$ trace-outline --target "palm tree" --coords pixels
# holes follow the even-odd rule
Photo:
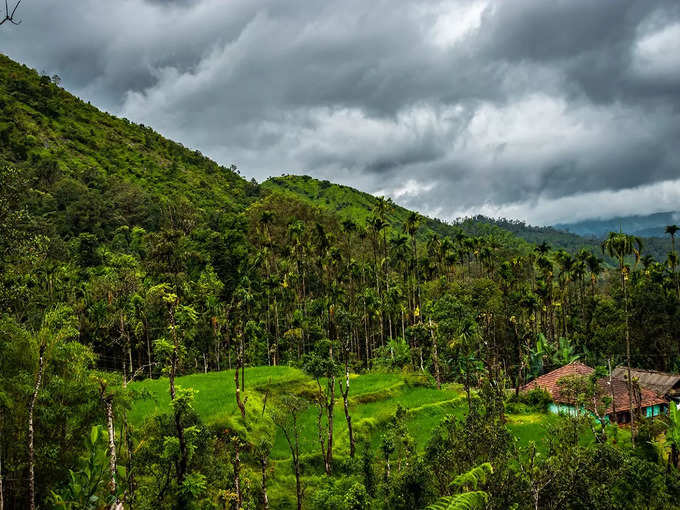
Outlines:
[[[669,234],[671,238],[672,249],[671,251],[672,257],[669,257],[669,261],[672,261],[671,268],[673,275],[674,280],[676,287],[676,291],[680,297],[680,287],[678,284],[678,280],[676,270],[677,263],[677,259],[675,249],[675,235],[680,229],[680,227],[674,224],[665,227],[665,233]]]
[[[627,369],[627,378],[629,397],[629,402],[631,421],[631,442],[635,445],[635,436],[633,404],[633,390],[631,372],[630,341],[629,318],[626,282],[628,278],[627,266],[625,264],[625,257],[633,255],[636,263],[639,261],[642,242],[640,238],[632,235],[622,233],[610,232],[608,237],[601,245],[602,251],[610,256],[618,260],[623,294],[625,322]]]
[[[665,228],[665,233],[670,235],[672,244],[672,251],[675,252],[675,248],[674,239],[675,235],[680,229],[680,227],[674,224],[672,225],[667,225]]]

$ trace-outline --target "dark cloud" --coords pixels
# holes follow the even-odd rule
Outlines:
[[[23,25],[0,31],[5,53],[38,69],[60,74],[66,87],[110,111],[144,123],[225,163],[235,162],[244,174],[261,179],[288,171],[328,178],[372,192],[389,194],[409,206],[445,217],[477,212],[516,215],[538,223],[618,213],[627,201],[629,213],[674,208],[680,186],[680,161],[674,146],[680,132],[680,7],[676,0],[557,0],[447,0],[391,2],[350,0],[321,2],[233,0],[100,2],[96,0],[80,0],[68,3],[44,0],[22,3]],[[582,203],[592,203],[592,211],[583,210]]]

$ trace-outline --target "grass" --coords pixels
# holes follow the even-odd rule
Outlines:
[[[422,452],[436,427],[448,415],[464,416],[467,406],[464,391],[460,385],[448,384],[438,390],[432,386],[430,379],[419,374],[389,373],[378,372],[350,376],[350,410],[356,439],[366,439],[376,451],[384,428],[400,405],[407,410],[406,425],[418,449]],[[193,388],[196,393],[194,408],[205,424],[212,427],[227,426],[239,413],[235,401],[234,370],[178,377],[177,386],[185,388]],[[286,393],[313,395],[316,390],[316,382],[299,369],[284,367],[247,367],[245,381],[248,413],[253,417],[260,417],[265,394],[268,393],[268,406],[274,396]],[[275,438],[271,455],[273,469],[270,481],[270,496],[274,508],[292,508],[294,479],[290,467],[290,454],[284,437],[267,418],[257,420],[257,427],[267,429]],[[139,425],[149,418],[169,410],[168,379],[140,381],[131,385],[141,396],[134,402],[129,418],[133,424]],[[508,413],[508,428],[524,445],[533,440],[543,449],[547,423],[557,420],[557,416],[528,412]],[[299,418],[302,456],[319,456],[319,449],[317,424],[318,408],[312,404]],[[341,393],[337,391],[334,415],[334,452],[336,459],[348,455],[349,449],[347,428]],[[313,491],[322,481],[321,473],[313,469],[305,472],[305,484]],[[252,417],[248,423],[256,423]]]
[[[446,415],[463,416],[467,408],[462,387],[454,384],[444,385],[441,390],[433,388],[426,377],[415,374],[389,373],[370,373],[362,375],[353,375],[350,380],[350,411],[357,439],[365,439],[377,446],[383,428],[400,405],[407,410],[407,426],[419,449],[423,449],[430,437],[432,431]],[[206,425],[220,425],[238,414],[234,389],[234,370],[184,376],[177,379],[178,387],[193,388],[196,393],[194,408]],[[259,413],[266,392],[271,397],[287,392],[313,394],[317,384],[307,375],[295,367],[247,367],[245,380],[248,412]],[[168,379],[163,378],[134,383],[133,387],[143,396],[135,400],[129,418],[133,424],[140,425],[145,419],[169,410]],[[545,437],[545,425],[557,417],[538,413],[508,414],[508,429],[524,444]],[[307,454],[314,454],[318,451],[317,406],[310,406],[300,416],[301,450]],[[334,430],[335,450],[341,455],[349,450],[347,428],[341,396],[338,390],[334,415]],[[271,431],[276,434],[272,454],[272,460],[284,460],[289,458],[288,446],[280,431]]]

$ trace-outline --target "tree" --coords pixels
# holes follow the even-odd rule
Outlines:
[[[18,7],[22,0],[18,0],[10,12],[7,0],[5,0],[5,14],[4,18],[0,22],[0,26],[4,24],[5,22],[9,22],[15,25],[20,25],[21,21],[15,19],[15,14]]]
[[[326,474],[330,475],[332,470],[333,452],[333,433],[335,398],[335,389],[336,375],[339,368],[333,357],[332,341],[326,340],[318,343],[316,352],[306,356],[304,368],[316,380],[318,392],[317,396],[318,410],[318,431],[321,450],[324,461]],[[326,416],[326,438],[323,437],[322,415]],[[321,380],[326,378],[326,388],[323,387]]]
[[[283,433],[290,450],[292,459],[296,483],[297,510],[302,510],[303,490],[301,480],[301,469],[299,439],[299,429],[298,418],[309,405],[306,401],[298,397],[291,395],[287,395],[270,411],[272,419],[276,425]]]
[[[670,447],[671,451],[668,457],[668,465],[678,469],[680,462],[680,411],[678,411],[676,403],[672,401],[669,405],[668,423],[665,435],[666,442]]]
[[[43,380],[47,354],[60,342],[78,337],[78,332],[76,325],[76,320],[70,308],[62,306],[54,309],[45,316],[42,327],[37,336],[39,340],[38,366],[32,396],[30,400],[28,414],[28,444],[29,466],[29,506],[31,510],[35,510],[36,506],[34,427],[34,414],[36,404]]]
[[[629,396],[629,405],[631,417],[631,441],[635,445],[635,424],[633,400],[633,389],[631,371],[630,336],[628,300],[626,283],[628,279],[628,269],[625,263],[625,257],[633,255],[636,262],[639,260],[642,247],[642,241],[638,237],[622,233],[610,232],[608,238],[602,242],[601,247],[603,252],[618,260],[620,275],[620,279],[623,296],[625,323],[626,356],[627,362],[627,380]]]
[[[671,253],[673,256],[669,258],[671,261],[671,269],[673,273],[673,277],[675,282],[676,290],[680,298],[680,287],[678,284],[678,276],[676,270],[678,257],[676,256],[675,243],[675,235],[680,229],[678,225],[672,224],[674,225],[667,225],[665,228],[665,233],[670,235],[671,239]]]

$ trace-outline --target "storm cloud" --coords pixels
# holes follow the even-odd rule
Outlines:
[[[67,89],[109,111],[147,125],[226,164],[236,163],[243,175],[260,180],[284,173],[307,174],[393,197],[400,204],[446,219],[477,213],[525,219],[536,224],[679,209],[680,187],[680,4],[675,0],[593,0],[329,1],[322,2],[231,0],[166,1],[26,0],[20,6],[21,25],[0,29],[0,51],[41,71],[60,75]]]

